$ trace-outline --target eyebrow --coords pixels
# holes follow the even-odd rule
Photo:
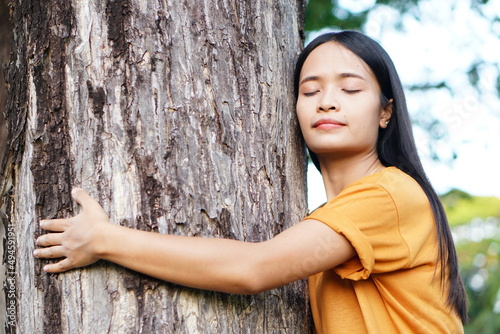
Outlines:
[[[341,79],[348,78],[356,78],[364,80],[366,79],[362,76],[358,74],[354,73],[347,72],[345,73],[341,73],[336,76]],[[315,81],[320,80],[320,77],[318,76],[309,76],[300,81],[299,86],[306,82],[311,81]]]

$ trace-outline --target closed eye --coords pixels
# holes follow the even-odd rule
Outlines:
[[[315,90],[317,91],[306,92],[302,94],[307,97],[309,96],[312,96],[319,92],[319,90]]]
[[[344,92],[348,94],[354,94],[359,92],[362,90],[353,90],[343,89]]]

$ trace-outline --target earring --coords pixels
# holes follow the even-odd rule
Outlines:
[[[388,125],[389,123],[389,121],[386,121],[385,124]]]

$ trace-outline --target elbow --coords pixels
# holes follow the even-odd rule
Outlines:
[[[238,289],[240,294],[247,295],[255,295],[272,289],[281,285],[273,282],[273,276],[267,274],[265,269],[265,265],[257,261],[250,261],[240,272],[238,281],[240,282]]]
[[[242,253],[242,256],[237,256],[238,260],[232,263],[224,278],[229,279],[229,286],[232,288],[227,288],[226,292],[244,295],[255,295],[278,287],[290,282],[280,270],[280,265],[274,257],[269,255],[270,251],[265,247],[266,243],[253,243],[248,246],[253,247]]]
[[[256,295],[264,292],[270,290],[269,288],[266,288],[259,284],[255,282],[245,282],[245,283],[237,287],[233,293],[243,295]]]
[[[247,277],[240,288],[240,294],[245,295],[256,295],[269,290],[271,289],[263,284],[259,278],[260,277]],[[252,276],[256,276],[258,275],[254,275]]]

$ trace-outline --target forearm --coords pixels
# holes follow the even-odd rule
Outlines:
[[[53,273],[60,273],[71,269],[89,265],[100,259],[107,260],[145,274],[167,281],[192,287],[241,294],[249,294],[261,292],[334,267],[355,255],[354,250],[347,239],[319,221],[309,220],[296,224],[268,241],[257,243],[250,243],[226,239],[186,237],[167,235],[130,229],[109,223],[109,219],[98,203],[80,189],[75,189],[72,193],[74,198],[82,207],[82,212],[74,217],[59,219],[45,220],[40,223],[42,229],[51,232],[38,237],[36,242],[40,248],[35,249],[34,256],[38,258],[61,259],[57,262],[46,264],[43,270]]]
[[[197,288],[233,293],[246,294],[256,292],[252,282],[254,273],[253,267],[258,260],[259,248],[262,244],[245,242],[226,239],[187,237],[167,235],[130,229],[112,224],[107,224],[102,231],[100,245],[96,249],[98,258],[110,261],[136,271],[170,282]]]

